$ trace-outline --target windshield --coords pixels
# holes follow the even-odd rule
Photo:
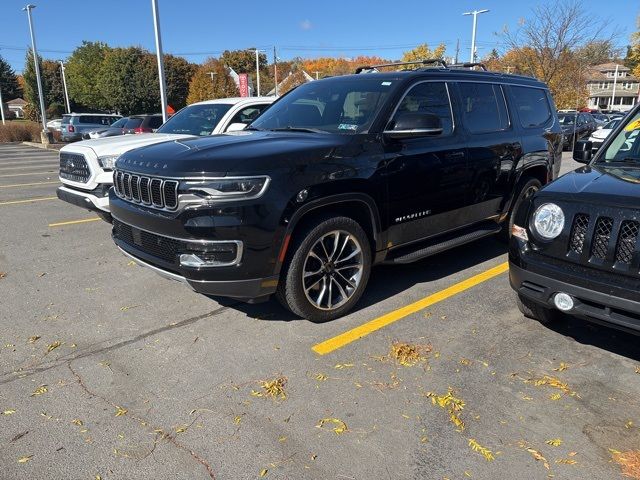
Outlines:
[[[127,118],[129,117],[125,117],[118,120],[111,125],[111,127],[116,128],[123,128],[126,124],[129,119]]]
[[[572,125],[575,123],[576,115],[572,114],[568,114],[563,115],[558,115],[558,118],[561,125]]]
[[[232,106],[231,104],[215,103],[217,104],[202,104],[187,106],[168,119],[161,127],[157,129],[156,133],[175,134],[188,134],[198,136],[204,136],[211,135],[214,129],[223,117]]]
[[[615,137],[604,152],[598,158],[596,164],[603,165],[611,163],[617,164],[622,163],[640,167],[640,111],[637,111],[633,117],[629,117],[625,124],[625,126]]]
[[[297,129],[345,134],[354,134],[364,132],[369,128],[392,88],[393,81],[382,81],[378,78],[359,78],[355,80],[333,80],[307,83],[297,88],[277,102],[251,124],[250,128],[269,130],[286,130]]]
[[[615,128],[619,123],[621,121],[617,120],[613,120],[604,125],[603,129],[607,129],[611,130]]]

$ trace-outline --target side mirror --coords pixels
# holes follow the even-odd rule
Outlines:
[[[602,125],[598,125],[597,128],[599,130],[603,129],[603,126]]]
[[[589,163],[592,157],[592,152],[593,146],[591,141],[580,140],[575,143],[573,154],[573,159],[580,163]]]
[[[443,131],[442,123],[439,117],[435,115],[426,113],[406,113],[399,115],[392,128],[384,131],[385,136],[395,139],[415,138],[441,135]]]
[[[226,132],[241,131],[245,129],[247,125],[243,123],[232,123],[227,127]]]

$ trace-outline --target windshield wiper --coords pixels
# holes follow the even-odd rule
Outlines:
[[[287,127],[282,127],[269,129],[269,131],[284,131],[297,132],[318,133],[329,133],[323,130],[305,127],[299,127],[285,126]]]
[[[248,126],[243,130],[246,131],[262,131],[265,130],[257,127],[252,126]]]

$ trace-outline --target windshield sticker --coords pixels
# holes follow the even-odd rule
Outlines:
[[[628,132],[640,129],[640,119],[634,121],[629,123],[630,124],[626,126],[624,130]]]
[[[338,127],[338,129],[343,130],[348,130],[355,131],[358,129],[358,125],[350,124],[340,124]]]
[[[380,84],[383,86],[388,86],[392,84],[393,83],[389,81],[385,81]]]

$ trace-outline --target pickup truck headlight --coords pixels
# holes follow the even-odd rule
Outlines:
[[[551,240],[559,236],[564,226],[565,218],[563,211],[559,206],[553,203],[545,203],[538,207],[535,212],[533,218],[533,225],[535,233],[545,240]]]
[[[181,190],[185,190],[202,198],[216,201],[243,200],[257,198],[264,194],[270,182],[269,176],[258,176],[256,177],[234,177],[214,179],[199,181],[185,181],[181,186]]]
[[[108,155],[104,156],[98,157],[98,162],[101,168],[105,170],[112,170],[115,168],[115,164],[118,159],[120,155]]]

